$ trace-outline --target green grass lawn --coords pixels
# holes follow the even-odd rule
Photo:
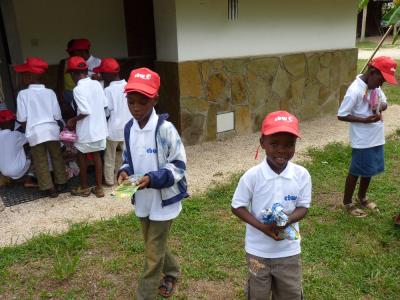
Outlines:
[[[396,86],[385,83],[382,88],[384,92],[388,99],[388,103],[392,104],[396,104],[400,105],[400,89],[398,85]],[[357,65],[358,72],[360,72],[364,66],[367,61],[368,60],[358,60]],[[400,60],[396,60],[398,64],[398,66],[396,74],[396,78],[400,81]]]
[[[373,50],[377,47],[378,43],[377,41],[373,41],[367,40],[362,42],[358,41],[356,43],[356,47],[360,49],[369,50]],[[392,44],[392,38],[387,38],[381,47],[382,48],[394,48],[399,46],[398,44],[398,40],[395,44]]]
[[[330,144],[326,148],[310,150],[311,161],[305,164],[313,177],[313,204],[306,219],[301,223],[303,257],[304,288],[307,299],[400,299],[400,230],[394,227],[392,218],[400,209],[400,162],[398,158],[400,151],[400,135],[391,137],[386,146],[386,171],[372,181],[369,197],[377,203],[381,212],[362,219],[352,217],[340,209],[344,181],[350,157],[350,149],[342,144]],[[109,220],[95,223],[74,225],[67,233],[57,236],[42,235],[23,245],[0,249],[0,299],[132,299],[136,283],[141,271],[143,262],[143,247],[138,220],[130,214]],[[182,267],[182,275],[176,299],[243,299],[243,286],[246,276],[246,265],[243,247],[244,239],[244,224],[230,213],[230,201],[239,176],[235,176],[230,183],[210,190],[207,194],[195,196],[185,201],[182,214],[173,225],[171,247],[178,256]]]

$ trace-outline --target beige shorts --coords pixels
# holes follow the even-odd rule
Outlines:
[[[302,282],[301,259],[299,255],[281,258],[262,258],[247,253],[246,256],[248,266],[249,276],[245,291],[247,298],[253,300],[270,299],[271,295],[273,300],[299,300],[303,299],[302,287],[301,280]]]

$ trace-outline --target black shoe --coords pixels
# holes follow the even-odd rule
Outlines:
[[[56,187],[56,191],[59,193],[65,192],[64,191],[66,187],[66,185],[64,184],[57,184]]]
[[[46,196],[50,198],[57,198],[59,195],[58,191],[54,188],[44,191]]]

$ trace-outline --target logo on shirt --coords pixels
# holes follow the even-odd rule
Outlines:
[[[157,153],[157,149],[153,148],[150,148],[146,149],[146,152],[149,154],[156,154]]]
[[[293,195],[288,195],[284,197],[284,200],[287,201],[296,201],[298,197]]]

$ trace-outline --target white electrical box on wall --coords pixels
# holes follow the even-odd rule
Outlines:
[[[235,119],[234,112],[228,112],[226,113],[221,113],[217,114],[217,133],[220,133],[233,130],[235,129],[234,125],[235,123]]]

